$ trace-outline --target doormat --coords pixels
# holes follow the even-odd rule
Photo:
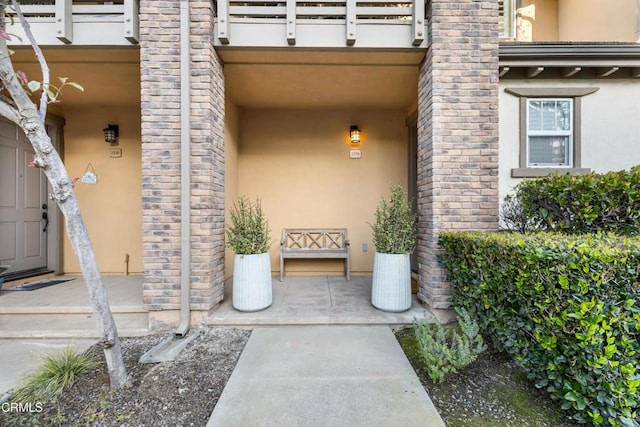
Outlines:
[[[75,279],[46,279],[10,288],[4,289],[2,290],[9,291],[31,291],[43,288],[70,281]]]

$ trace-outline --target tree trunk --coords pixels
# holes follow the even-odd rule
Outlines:
[[[57,203],[66,220],[67,233],[79,261],[89,294],[100,337],[99,343],[103,348],[112,387],[120,387],[130,384],[130,379],[124,365],[120,343],[115,322],[109,306],[107,294],[102,280],[88,232],[81,215],[79,205],[66,170],[45,129],[44,116],[46,109],[38,110],[17,79],[5,39],[0,36],[0,80],[10,98],[0,95],[0,115],[17,124],[24,132],[35,151],[33,166],[43,169],[53,189],[50,198]],[[7,0],[1,0],[0,5],[0,27],[4,31],[4,9]],[[43,73],[47,71],[46,64],[41,63]]]

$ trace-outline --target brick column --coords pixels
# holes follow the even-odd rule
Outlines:
[[[191,82],[192,86],[191,101],[192,175],[191,214],[192,252],[192,283],[191,302],[192,310],[209,310],[224,298],[224,277],[225,177],[224,130],[225,126],[225,87],[222,63],[213,46],[214,22],[215,17],[212,0],[198,1],[191,0],[191,20],[192,24],[191,37]]]
[[[418,123],[418,196],[419,230],[418,254],[419,272],[419,299],[434,308],[448,308],[450,291],[445,271],[436,259],[440,250],[437,243],[439,230],[472,230],[497,229],[498,220],[498,0],[432,0],[428,11],[430,26],[430,48],[419,72]]]
[[[140,0],[140,38],[142,134],[143,236],[143,265],[144,273],[143,296],[145,308],[150,311],[151,327],[177,323],[180,304],[180,263],[181,257],[180,206],[180,86],[185,83],[180,81],[180,1]],[[191,182],[191,307],[193,320],[200,320],[223,297],[224,235],[224,79],[221,64],[211,42],[214,15],[211,1],[190,1],[191,65]]]

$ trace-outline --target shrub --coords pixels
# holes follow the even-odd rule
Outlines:
[[[243,255],[254,254],[261,254],[268,251],[270,244],[269,235],[270,231],[267,220],[262,210],[260,200],[257,198],[254,204],[245,197],[241,197],[234,205],[232,210],[230,211],[231,223],[226,230],[226,245],[230,248],[237,254]]]
[[[501,226],[508,231],[524,233],[525,232],[537,231],[540,227],[539,221],[535,218],[528,217],[524,211],[520,202],[515,195],[507,195],[501,204],[500,215]]]
[[[391,188],[391,195],[389,199],[381,199],[377,207],[375,214],[375,223],[370,225],[373,231],[373,240],[377,252],[388,254],[407,254],[412,253],[415,247],[417,235],[416,222],[416,218],[407,199],[407,191],[402,187],[398,185]]]
[[[425,361],[426,370],[431,380],[440,384],[448,373],[455,373],[460,369],[474,362],[479,354],[483,352],[486,348],[482,337],[479,333],[479,326],[468,314],[464,309],[459,309],[458,314],[458,323],[461,334],[452,329],[446,329],[442,324],[432,324],[421,321],[414,321],[414,330],[420,354]]]
[[[640,165],[629,170],[611,172],[600,175],[593,173],[581,176],[561,175],[550,175],[546,177],[522,181],[516,188],[515,197],[527,222],[531,224],[539,225],[541,230],[580,233],[604,231],[625,234],[640,234]]]
[[[454,306],[466,308],[478,320],[481,328],[492,340],[498,349],[507,351],[517,358],[537,385],[563,400],[563,409],[573,409],[575,420],[617,426],[638,426],[637,415],[639,407],[638,390],[640,383],[640,239],[616,237],[612,235],[592,235],[572,236],[542,233],[529,235],[497,233],[445,233],[440,234],[440,244],[444,249],[442,260],[450,274]]]

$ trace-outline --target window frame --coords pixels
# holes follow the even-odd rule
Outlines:
[[[502,25],[502,31],[499,31],[499,38],[503,39],[508,38],[515,38],[515,27],[516,17],[515,8],[516,10],[515,0],[499,0],[499,14],[502,10],[502,14],[499,18]]]
[[[526,159],[525,163],[527,168],[553,167],[556,168],[572,168],[574,164],[573,158],[574,146],[573,140],[574,140],[575,117],[574,108],[574,98],[568,97],[528,97],[526,100],[526,121],[525,130],[527,134],[525,151]],[[544,102],[548,101],[561,102],[569,102],[569,117],[570,129],[566,131],[558,130],[551,131],[547,130],[530,130],[530,106],[532,101]],[[569,152],[564,154],[567,160],[566,164],[553,164],[549,163],[535,164],[531,162],[531,137],[552,137],[554,136],[568,137],[568,145],[564,148]]]
[[[582,168],[581,161],[581,98],[599,90],[599,87],[521,87],[519,88],[505,88],[505,92],[519,97],[520,116],[519,121],[520,136],[519,147],[519,167],[511,169],[511,176],[515,178],[538,177],[545,176],[551,173],[570,174],[588,174],[591,170],[587,168]],[[568,166],[528,166],[528,99],[540,99],[554,99],[571,98],[573,102],[572,120],[573,134],[572,144],[570,148],[572,164]]]

